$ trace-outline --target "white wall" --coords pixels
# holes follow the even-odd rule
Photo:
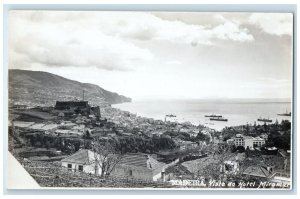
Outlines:
[[[244,139],[244,144],[245,142],[244,146],[246,150],[249,145],[250,150],[251,149],[253,149],[253,139]]]
[[[95,164],[92,164],[88,165],[83,165],[83,170],[83,172],[88,173],[96,174],[95,173]],[[68,164],[72,164],[72,171],[79,171],[79,165],[81,165],[83,164],[79,164],[67,162],[62,162],[62,166],[68,168]],[[98,170],[98,174],[101,174],[101,170],[100,167]]]
[[[156,181],[161,178],[161,172],[157,173],[157,174],[153,176],[153,181]]]

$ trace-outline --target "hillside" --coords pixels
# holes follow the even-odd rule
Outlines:
[[[95,105],[101,105],[114,104],[126,102],[130,102],[131,99],[113,92],[108,91],[96,85],[86,83],[82,83],[75,81],[56,75],[46,72],[36,71],[22,70],[10,69],[9,72],[9,100],[10,104],[20,104],[32,106],[39,106],[54,105],[57,100],[61,101],[68,100],[81,100],[84,92],[84,99],[89,101],[90,104]]]

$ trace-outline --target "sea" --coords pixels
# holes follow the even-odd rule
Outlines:
[[[117,104],[113,105],[114,108],[118,108],[125,111],[128,111],[139,116],[162,120],[182,122],[189,122],[195,125],[199,125],[200,124],[216,130],[220,130],[226,127],[250,124],[265,124],[256,120],[259,118],[267,118],[271,119],[273,124],[276,120],[279,122],[286,120],[292,121],[290,116],[279,116],[278,113],[287,113],[291,112],[292,108],[291,100],[273,99],[236,99],[214,100],[205,100],[201,99],[197,100],[193,99],[191,100],[139,100],[128,103]],[[204,115],[212,115],[210,114],[221,115],[228,120],[227,122],[223,121],[212,121]],[[171,114],[177,117],[164,117]]]

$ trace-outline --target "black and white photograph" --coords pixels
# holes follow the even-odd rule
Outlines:
[[[7,155],[11,162],[18,163],[25,172],[27,181],[17,187],[25,190],[29,184],[44,189],[62,188],[67,189],[117,189],[182,190],[291,190],[293,186],[293,130],[293,64],[294,14],[287,12],[194,12],[164,11],[96,11],[10,10],[8,18],[8,98]],[[21,176],[12,168],[7,175],[19,176],[13,183],[21,182]]]

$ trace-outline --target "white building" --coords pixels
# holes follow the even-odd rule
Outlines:
[[[253,147],[260,147],[264,145],[265,143],[265,139],[259,137],[255,137],[254,139],[253,137]]]
[[[90,150],[82,149],[71,155],[66,158],[62,159],[61,162],[62,166],[67,168],[72,171],[82,171],[88,173],[97,174],[101,174],[101,171],[95,163],[96,157],[94,152]]]
[[[222,163],[220,167],[220,172],[229,173],[235,173],[239,171],[239,163],[235,161],[233,161],[227,160],[229,161],[224,161],[223,165]]]
[[[234,145],[235,144],[235,140],[231,138],[227,140],[226,143],[230,145]]]
[[[266,133],[262,134],[261,133],[260,138],[261,138],[265,140],[268,140],[268,134],[264,134]]]
[[[264,145],[265,144],[265,140],[259,137],[254,137],[256,138],[249,136],[242,135],[240,134],[236,134],[236,137],[232,138],[234,139],[234,142],[235,146],[243,146],[245,149],[249,147],[249,149],[253,149],[255,147],[260,147]]]

